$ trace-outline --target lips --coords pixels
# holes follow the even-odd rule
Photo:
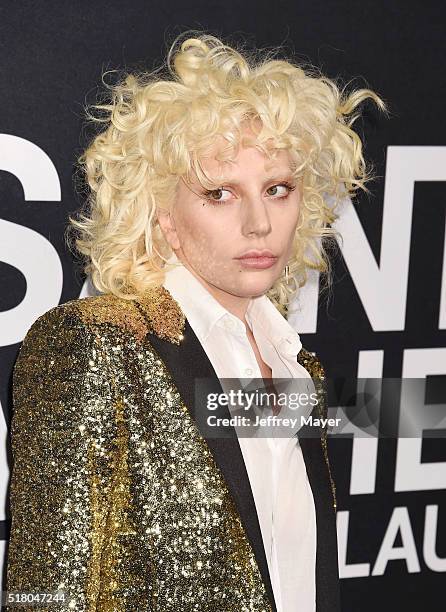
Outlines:
[[[240,256],[235,258],[238,259],[247,259],[262,258],[277,259],[277,258],[270,250],[266,249],[262,250],[250,250],[244,253]]]
[[[265,269],[270,267],[274,265],[277,261],[278,257],[273,255],[271,251],[265,249],[261,251],[257,250],[253,250],[245,252],[244,254],[236,258],[244,267],[260,269]]]

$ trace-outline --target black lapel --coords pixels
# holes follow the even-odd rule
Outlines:
[[[317,427],[313,427],[305,424],[297,433],[299,439],[314,500],[316,517],[317,533],[316,562],[316,612],[340,612],[340,591],[338,569],[338,556],[336,522],[336,516],[334,511],[331,487],[328,474],[328,470],[322,450],[320,435]],[[318,407],[316,404],[311,414],[315,418],[319,417]]]
[[[150,343],[166,365],[183,400],[203,435],[222,473],[235,502],[242,523],[255,555],[273,611],[277,612],[257,513],[249,479],[234,426],[226,428],[225,437],[208,437],[202,420],[198,418],[198,405],[203,405],[199,399],[207,392],[223,393],[222,387],[210,360],[186,318],[182,339],[179,345],[175,344],[152,333],[148,334]],[[229,419],[230,415],[227,406],[220,406],[216,412],[217,416]],[[196,387],[195,383],[196,379],[206,379],[206,388],[202,385]],[[199,393],[196,398],[197,388]]]

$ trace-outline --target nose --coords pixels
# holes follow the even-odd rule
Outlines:
[[[243,203],[241,208],[242,212],[242,234],[247,237],[253,234],[260,236],[268,235],[271,231],[271,224],[267,206],[261,198],[252,197],[254,198],[246,198]]]

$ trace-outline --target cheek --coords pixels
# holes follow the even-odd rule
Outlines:
[[[292,208],[284,215],[279,218],[281,219],[276,219],[276,240],[281,246],[283,263],[290,258],[293,250],[293,245],[296,233],[296,230],[299,219],[299,212],[297,208]]]
[[[286,213],[276,220],[277,225],[276,226],[281,235],[284,242],[292,242],[296,231],[297,225],[299,218],[299,210],[297,206],[289,209]]]
[[[224,222],[219,217],[214,214],[206,214],[205,207],[200,210],[194,210],[188,215],[182,215],[176,224],[177,232],[181,247],[190,260],[192,259],[206,261],[215,257],[220,252],[224,249],[225,239],[228,240],[228,232]]]

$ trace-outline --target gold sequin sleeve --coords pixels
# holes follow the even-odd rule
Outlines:
[[[113,499],[113,469],[114,445],[117,429],[113,411],[117,401],[110,372],[110,355],[99,329],[84,324],[71,310],[61,305],[50,310],[35,321],[26,335],[13,371],[13,413],[11,425],[11,440],[13,455],[10,495],[11,531],[7,561],[7,590],[12,591],[47,593],[59,590],[65,592],[65,603],[51,605],[52,610],[72,609],[77,611],[115,609],[104,604],[110,584],[103,584],[102,565],[114,542],[109,533],[120,526],[107,524],[112,517],[115,522],[120,513],[110,512],[110,504]],[[28,605],[5,609],[28,610]],[[39,604],[33,610],[49,609]]]

